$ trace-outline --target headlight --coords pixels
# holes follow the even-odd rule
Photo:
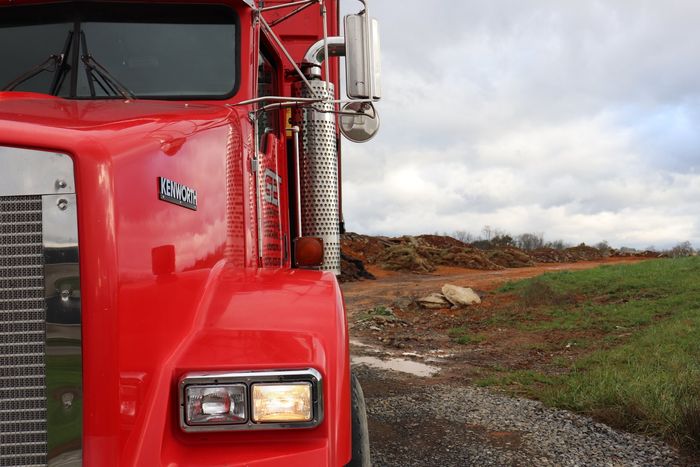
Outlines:
[[[273,422],[309,422],[312,418],[312,383],[304,382],[299,383],[279,384],[253,384],[252,389],[252,418],[254,422],[268,423]]]
[[[294,370],[222,373],[204,373],[188,374],[180,380],[180,426],[185,431],[217,431],[298,428],[310,428],[319,425],[323,418],[323,393],[321,375],[315,369]]]
[[[186,391],[186,424],[191,425],[243,423],[247,421],[247,396],[246,386],[242,384],[223,386],[187,386]]]

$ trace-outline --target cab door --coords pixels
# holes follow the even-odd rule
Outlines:
[[[258,203],[260,222],[260,251],[261,266],[271,268],[289,266],[290,249],[287,187],[289,182],[286,167],[286,149],[282,132],[281,111],[271,111],[259,112],[257,124],[258,124],[259,151],[257,173],[259,198]],[[258,97],[280,95],[280,69],[262,47],[258,65]],[[265,101],[259,105],[265,106]]]

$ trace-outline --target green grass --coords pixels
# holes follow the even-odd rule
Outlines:
[[[368,321],[372,320],[376,317],[380,316],[389,320],[395,320],[396,316],[390,308],[383,306],[378,306],[371,309],[368,309],[358,314],[356,320],[359,322]]]
[[[368,311],[368,314],[374,315],[385,316],[393,316],[393,314],[392,310],[386,307],[382,306],[378,306]]]
[[[551,376],[531,371],[515,371],[489,376],[476,383],[483,385],[512,386],[550,405],[592,415],[615,426],[659,436],[700,452],[700,258],[649,261],[630,265],[608,266],[577,272],[548,273],[538,278],[506,284],[498,292],[517,295],[523,311],[540,316],[540,320],[523,320],[512,324],[526,332],[573,331],[587,330],[601,337],[589,344],[590,351],[568,365],[566,374]],[[554,364],[567,365],[566,359],[558,359]],[[505,313],[513,319],[518,315],[511,311]]]
[[[476,385],[481,387],[492,386],[508,386],[512,388],[514,386],[520,386],[530,388],[534,386],[550,385],[554,384],[554,378],[531,370],[517,370],[515,371],[493,375],[477,380]]]
[[[465,327],[458,327],[456,328],[452,328],[448,331],[448,335],[457,343],[463,345],[467,345],[471,344],[480,343],[486,340],[485,336],[481,334],[476,334],[471,332]]]

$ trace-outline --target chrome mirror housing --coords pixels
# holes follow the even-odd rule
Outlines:
[[[362,143],[370,140],[378,132],[380,124],[379,116],[375,109],[370,103],[356,102],[352,102],[343,106],[343,110],[339,119],[341,133],[349,140],[356,143]]]
[[[364,99],[379,100],[381,96],[381,74],[379,28],[378,21],[370,17],[366,9],[357,15],[346,15],[345,21],[346,71],[346,82],[347,96],[351,99]]]

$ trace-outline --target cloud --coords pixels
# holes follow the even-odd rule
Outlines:
[[[516,233],[531,231],[572,242],[608,240],[612,245],[668,246],[687,239],[700,246],[700,171],[700,88],[696,85],[700,70],[700,32],[696,25],[700,4],[691,0],[631,0],[578,2],[494,0],[430,3],[411,1],[374,0],[369,7],[382,24],[383,100],[378,106],[383,124],[378,137],[363,146],[343,141],[344,209],[347,228],[365,233],[394,234],[463,230],[478,232],[486,224]]]

